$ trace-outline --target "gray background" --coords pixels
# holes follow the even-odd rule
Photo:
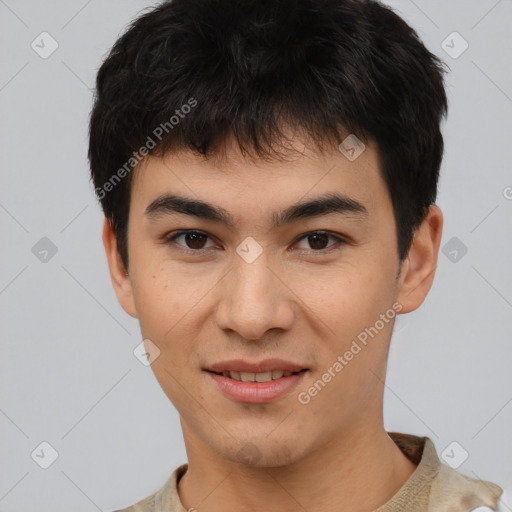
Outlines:
[[[123,313],[112,290],[101,240],[101,213],[88,180],[87,127],[95,75],[103,57],[130,20],[150,4],[140,0],[44,1],[0,0],[0,130],[0,218],[2,242],[0,275],[1,341],[0,374],[0,512],[107,511],[130,505],[161,487],[174,468],[186,460],[178,416],[149,369],[132,354],[141,339],[137,321]],[[450,105],[449,119],[443,126],[446,145],[438,203],[446,215],[443,239],[435,283],[421,310],[400,317],[391,348],[385,402],[386,429],[430,436],[440,455],[454,441],[458,442],[449,456],[461,459],[465,450],[470,454],[458,470],[512,488],[512,339],[512,248],[511,235],[512,183],[511,162],[512,108],[511,37],[512,5],[510,0],[398,1],[389,2],[417,31],[427,46],[452,67],[447,82]],[[45,30],[59,43],[56,51],[44,60],[30,45]],[[38,445],[45,440],[59,453],[56,461],[46,470],[37,464],[51,453]],[[38,240],[48,237],[58,250],[43,258]],[[469,44],[468,50],[454,58],[441,47],[459,54],[463,43],[453,32],[457,31]]]

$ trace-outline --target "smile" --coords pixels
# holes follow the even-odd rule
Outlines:
[[[273,402],[284,397],[292,391],[306,375],[309,370],[306,369],[296,372],[277,370],[257,373],[229,371],[220,372],[206,371],[206,374],[210,376],[220,391],[228,398],[236,402],[259,404],[264,404]]]
[[[279,370],[270,371],[257,373],[245,372],[234,371],[212,372],[238,381],[249,382],[268,382],[272,380],[276,380],[283,377],[287,377],[294,374],[300,373],[302,372],[294,372]],[[305,369],[300,371],[306,371]]]

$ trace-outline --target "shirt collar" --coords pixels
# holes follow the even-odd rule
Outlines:
[[[420,511],[431,512],[437,512],[443,510],[465,510],[469,511],[480,506],[488,506],[495,509],[500,496],[503,491],[499,486],[491,482],[473,479],[461,474],[441,462],[438,456],[434,445],[430,438],[395,432],[387,432],[391,438],[400,449],[417,467],[410,477],[390,500],[374,512],[416,512]],[[154,496],[154,512],[188,512],[179,499],[178,488],[179,481],[188,469],[188,464],[186,463],[175,469],[165,484]]]

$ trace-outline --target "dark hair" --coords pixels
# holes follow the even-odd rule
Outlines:
[[[219,151],[228,138],[234,136],[242,153],[266,159],[278,157],[275,145],[285,139],[282,129],[285,122],[307,134],[321,151],[325,144],[339,144],[351,132],[364,142],[376,141],[382,174],[391,196],[397,227],[397,248],[400,261],[406,257],[414,232],[424,219],[429,205],[435,202],[444,145],[439,125],[448,108],[443,79],[444,63],[426,49],[415,31],[391,9],[374,0],[172,0],[140,15],[117,41],[98,71],[95,100],[90,119],[88,156],[97,197],[116,234],[120,256],[128,270],[127,231],[132,169],[146,154],[161,156],[172,150],[188,149],[207,158]]]

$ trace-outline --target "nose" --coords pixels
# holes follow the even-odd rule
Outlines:
[[[278,270],[270,267],[268,255],[264,251],[255,261],[248,263],[241,258],[236,257],[231,270],[223,279],[218,304],[215,311],[215,320],[220,329],[234,331],[247,340],[255,340],[262,339],[267,331],[274,329],[290,330],[295,317],[295,295]]]

